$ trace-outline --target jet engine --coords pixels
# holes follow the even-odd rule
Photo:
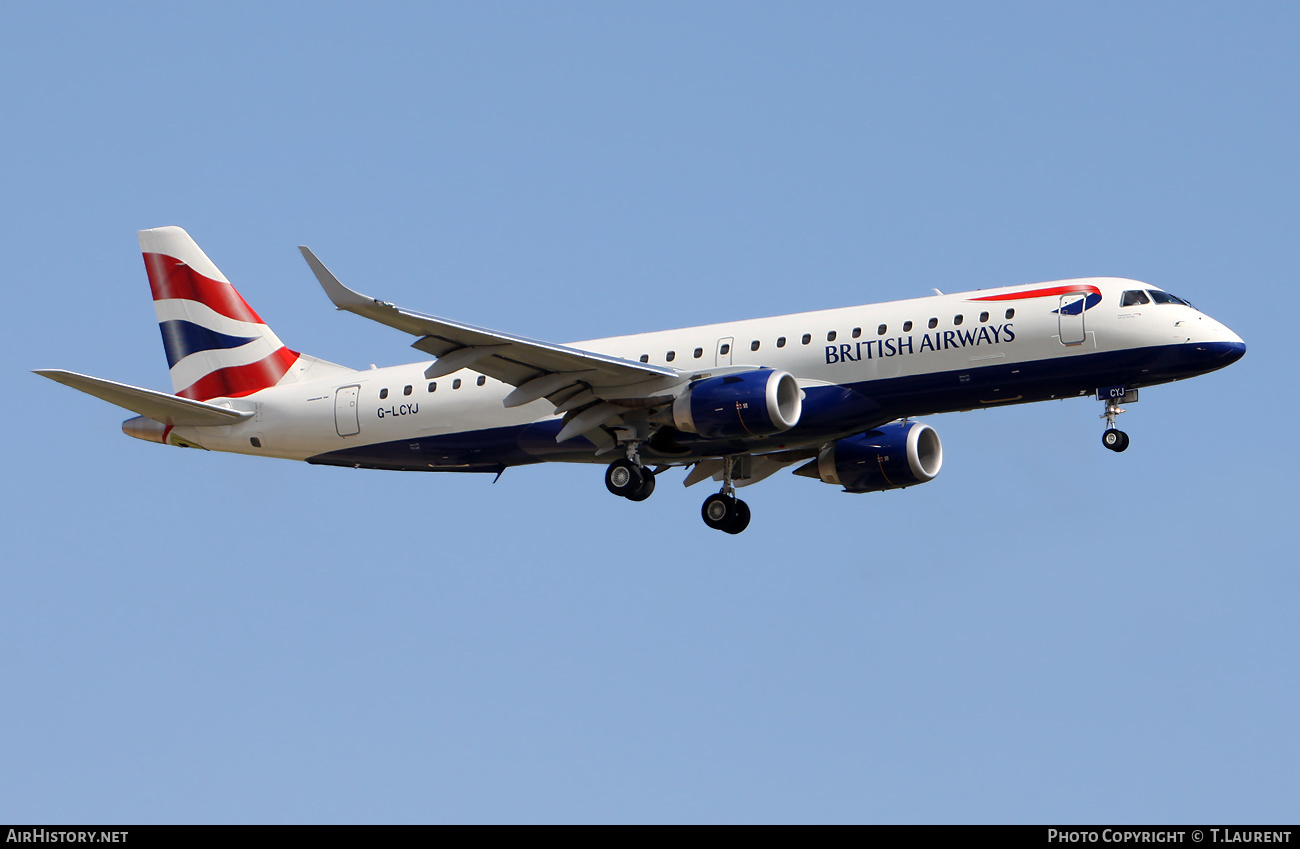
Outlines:
[[[818,478],[827,483],[843,486],[850,493],[873,492],[907,487],[930,481],[939,473],[942,462],[942,446],[936,431],[928,425],[912,422],[889,424],[863,434],[839,440],[823,448],[816,460],[799,469],[796,473]]]
[[[794,377],[787,372],[771,369],[757,369],[750,371],[699,380],[673,402],[672,413],[675,428],[709,438],[765,437],[790,429],[798,423],[802,410],[802,393]]]

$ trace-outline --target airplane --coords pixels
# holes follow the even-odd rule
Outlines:
[[[733,535],[750,523],[750,509],[735,493],[784,469],[856,493],[900,489],[934,480],[944,456],[938,432],[915,417],[1089,395],[1104,403],[1103,446],[1122,453],[1131,441],[1115,422],[1143,388],[1215,371],[1244,356],[1243,339],[1181,298],[1135,279],[1093,277],[933,296],[556,345],[411,311],[347,288],[305,245],[299,250],[334,306],[415,337],[411,346],[429,357],[410,365],[354,370],[287,348],[183,229],[165,226],[138,232],[174,389],[173,395],[56,368],[35,373],[137,413],[121,425],[126,434],[149,442],[355,468],[497,474],[511,467],[547,462],[604,463],[607,490],[635,502],[649,498],[662,471],[687,466],[686,486],[710,479],[722,485],[701,506],[705,525]]]

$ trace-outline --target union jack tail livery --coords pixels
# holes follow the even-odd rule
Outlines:
[[[171,226],[138,232],[175,393],[193,400],[241,397],[281,384],[297,382],[314,365],[332,366],[287,348],[250,306],[183,228]],[[339,371],[352,371],[335,365]]]

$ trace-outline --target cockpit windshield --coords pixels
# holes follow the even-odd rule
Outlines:
[[[1147,290],[1155,304],[1174,304],[1183,305],[1194,308],[1192,304],[1185,300],[1166,292],[1159,290]]]
[[[1140,290],[1130,290],[1123,293],[1121,301],[1121,307],[1127,307],[1146,304],[1150,303],[1150,300],[1145,292]]]

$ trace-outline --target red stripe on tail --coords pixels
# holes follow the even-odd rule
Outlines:
[[[154,300],[175,299],[186,299],[200,302],[222,315],[233,319],[264,324],[262,320],[243,299],[231,284],[211,279],[198,273],[175,258],[162,254],[145,252],[143,256]]]
[[[176,395],[194,400],[205,401],[219,397],[239,397],[251,394],[266,388],[276,385],[300,355],[284,346],[263,359],[253,363],[219,369],[206,375]]]

